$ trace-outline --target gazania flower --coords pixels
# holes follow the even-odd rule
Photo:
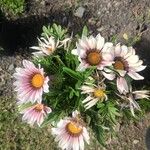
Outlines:
[[[112,80],[116,77],[116,73],[114,72],[115,70],[118,74],[117,79],[117,86],[120,93],[127,92],[129,91],[127,81],[126,83],[125,76],[127,75],[131,77],[132,79],[137,80],[142,80],[145,78],[138,73],[146,68],[146,66],[142,66],[143,62],[142,60],[139,60],[139,56],[137,55],[135,55],[135,51],[132,47],[128,47],[124,45],[122,46],[119,44],[117,44],[116,47],[112,47],[108,50],[110,50],[111,57],[110,60],[113,61],[113,67],[114,71],[111,70],[107,68],[104,69],[103,75],[108,79]]]
[[[62,47],[64,45],[65,48],[67,46],[67,42],[70,41],[71,38],[67,38],[62,41],[57,40],[57,41],[51,36],[50,38],[47,34],[46,37],[47,38],[42,37],[39,39],[38,37],[39,46],[34,46],[30,48],[33,49],[38,50],[38,52],[33,52],[32,54],[36,56],[37,57],[41,56],[50,55],[58,48]]]
[[[25,103],[31,101],[32,103],[36,102],[36,101],[40,103],[42,100],[42,95],[44,91],[45,93],[49,92],[49,88],[48,84],[49,78],[44,76],[44,73],[43,68],[40,67],[40,65],[37,69],[35,66],[32,62],[25,60],[23,60],[23,64],[24,68],[16,68],[16,73],[14,73],[14,76],[16,80],[14,83],[15,87],[15,91],[17,91],[17,98],[19,99],[20,103]]]
[[[31,125],[34,125],[36,123],[40,126],[43,122],[47,115],[48,114],[52,112],[51,108],[48,107],[43,104],[39,103],[38,103],[34,105],[30,107],[29,107],[19,113],[23,114],[22,120],[26,122]]]
[[[125,99],[125,102],[129,103],[129,105],[132,115],[135,116],[134,111],[134,109],[141,110],[140,106],[139,105],[136,101],[138,99],[149,99],[150,95],[150,91],[146,90],[132,91],[132,87],[130,87],[130,89],[128,93],[126,94],[121,95],[117,94],[117,95],[123,99],[124,101]]]
[[[87,97],[81,102],[85,104],[85,108],[88,109],[95,105],[96,105],[97,102],[103,102],[103,101],[108,99],[107,95],[106,94],[106,87],[105,85],[101,86],[96,86],[95,84],[92,88],[92,86],[84,85],[81,87],[82,92],[80,93],[84,94],[88,94],[88,97]]]
[[[83,71],[87,68],[91,66],[97,66],[97,69],[102,70],[104,66],[110,66],[112,63],[112,61],[110,61],[111,56],[108,52],[107,54],[106,51],[107,48],[112,46],[114,44],[110,43],[105,43],[104,38],[99,34],[94,38],[93,36],[87,37],[81,37],[83,38],[78,41],[80,42],[76,44],[77,48],[77,49],[72,50],[72,54],[77,55],[80,62],[80,64],[76,70]]]
[[[84,141],[88,143],[89,145],[89,135],[87,130],[84,126],[80,118],[79,117],[79,113],[80,112],[76,111],[72,113],[72,118],[69,117],[59,121],[56,128],[52,128],[52,134],[56,136],[55,140],[58,142],[59,142],[59,147],[64,150],[84,150]]]
[[[132,93],[135,99],[149,99],[150,97],[150,91],[148,90],[141,90],[137,91],[133,91]]]
[[[51,55],[56,49],[58,47],[59,43],[59,41],[55,42],[55,41],[54,37],[51,36],[50,38],[47,34],[47,38],[42,37],[39,39],[38,37],[39,46],[34,46],[30,48],[34,49],[39,51],[38,52],[34,52],[33,54],[38,57],[39,56]]]

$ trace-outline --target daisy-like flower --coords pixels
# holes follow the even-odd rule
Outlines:
[[[129,103],[129,105],[132,115],[135,116],[134,111],[134,109],[141,110],[140,106],[139,105],[136,101],[138,99],[149,99],[150,97],[150,91],[146,90],[132,91],[132,87],[130,85],[130,89],[128,93],[122,95],[116,94],[123,99],[124,101],[125,99],[125,102]]]
[[[105,43],[105,41],[103,37],[99,34],[95,37],[91,36],[89,38],[87,37],[82,37],[76,45],[77,48],[73,50],[72,49],[72,54],[77,55],[80,62],[80,64],[76,70],[83,71],[87,68],[91,66],[97,66],[97,69],[102,70],[104,66],[110,66],[112,63],[112,61],[110,61],[111,56],[110,54],[105,52],[107,48],[112,46],[114,44],[110,43]]]
[[[34,125],[36,122],[39,127],[42,123],[43,123],[44,119],[48,116],[46,115],[52,112],[51,108],[44,105],[45,104],[38,103],[34,105],[25,109],[19,113],[23,114],[22,120],[26,122],[31,125]]]
[[[103,101],[108,99],[107,95],[106,94],[106,87],[104,84],[101,86],[97,86],[95,85],[91,86],[87,85],[83,85],[81,88],[82,91],[81,94],[88,94],[88,97],[87,97],[81,102],[86,105],[84,105],[86,109],[88,109],[95,105],[96,105],[97,102],[103,102]]]
[[[150,97],[150,91],[148,90],[139,90],[137,91],[133,91],[132,94],[133,94],[135,99],[149,99]]]
[[[55,41],[54,37],[51,36],[50,38],[47,34],[46,37],[47,38],[42,37],[39,39],[38,37],[38,40],[39,46],[34,46],[30,48],[33,49],[38,50],[38,52],[33,52],[32,54],[36,56],[37,57],[41,56],[50,55],[55,51],[59,44],[59,41],[55,42]]]
[[[20,103],[26,103],[31,101],[33,103],[37,101],[37,102],[41,103],[42,99],[42,95],[44,91],[45,93],[49,92],[49,88],[48,84],[49,78],[44,76],[44,73],[43,68],[40,67],[40,65],[37,69],[35,66],[32,62],[25,60],[23,60],[23,64],[24,68],[16,68],[16,73],[14,73],[14,78],[16,79],[15,83],[14,81],[15,91],[17,91],[17,98],[18,98]]]
[[[116,72],[118,73],[117,78],[117,86],[118,90],[121,94],[124,92],[126,92],[126,94],[129,90],[127,82],[125,79],[126,74],[127,75],[131,77],[132,79],[137,80],[142,80],[145,78],[138,73],[146,68],[146,66],[143,66],[143,61],[139,59],[139,56],[135,54],[135,49],[131,48],[133,47],[128,47],[124,45],[123,45],[118,44],[114,47],[109,48],[109,51],[111,55],[110,61],[113,61],[113,71],[107,68],[104,68],[104,70],[103,74],[107,79],[112,80],[116,77]]]
[[[65,48],[67,44],[67,43],[70,39],[71,38],[67,38],[62,41],[57,40],[57,42],[54,38],[54,37],[46,35],[46,38],[42,37],[39,39],[38,37],[38,40],[39,46],[32,46],[31,49],[34,49],[39,51],[37,52],[33,52],[32,54],[37,57],[42,56],[50,55],[58,48],[62,47],[64,45]]]
[[[59,147],[64,150],[84,150],[84,141],[89,144],[89,135],[87,130],[83,124],[83,123],[79,116],[80,116],[78,111],[76,111],[72,113],[72,117],[69,117],[59,121],[56,128],[52,128],[52,133],[55,137],[56,135],[55,141],[58,142],[59,142]]]

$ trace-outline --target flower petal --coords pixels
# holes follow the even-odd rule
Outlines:
[[[128,74],[132,79],[137,80],[143,80],[144,78],[144,77],[135,72],[131,71],[129,71]]]
[[[103,48],[105,40],[99,33],[96,37],[97,44],[96,47],[97,50],[101,50]]]
[[[129,91],[128,85],[126,81],[123,77],[117,77],[117,88],[118,90],[121,94],[125,92],[126,93],[130,92]]]

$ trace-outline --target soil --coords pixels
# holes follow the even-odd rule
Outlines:
[[[12,84],[13,80],[12,76],[16,67],[21,65],[22,59],[31,59],[31,53],[30,46],[36,45],[37,41],[37,36],[41,35],[42,26],[54,23],[57,23],[69,29],[69,31],[75,33],[80,31],[84,25],[88,26],[92,34],[96,34],[100,32],[108,41],[115,35],[117,36],[117,42],[125,43],[122,34],[127,33],[130,37],[134,37],[138,34],[143,33],[141,40],[134,44],[134,46],[137,52],[147,65],[146,70],[142,72],[146,79],[140,82],[140,86],[145,86],[150,87],[150,51],[150,1],[148,0],[73,0],[27,0],[25,10],[22,15],[12,19],[11,17],[6,19],[0,17],[0,45],[4,50],[0,52],[0,98],[2,103],[0,112],[7,112],[16,113],[15,102],[15,97]],[[50,150],[55,148],[48,143],[49,133],[42,134],[38,129],[31,129],[32,131],[26,126],[20,122],[20,118],[12,116],[8,119],[0,117],[1,121],[0,128],[4,130],[1,134],[0,141],[0,149],[6,150],[13,149],[39,149]],[[124,124],[119,127],[118,132],[119,137],[111,140],[106,149],[109,150],[146,150],[145,141],[146,136],[146,142],[150,150],[150,132],[148,129],[150,122],[150,114],[148,114],[137,123]],[[5,123],[9,123],[9,121],[16,124],[12,127],[5,128],[1,128]],[[14,137],[18,136],[17,138],[13,138],[9,143],[8,139],[8,134]],[[92,145],[91,150],[98,150],[99,146]],[[41,148],[33,144],[34,140],[43,147]],[[22,139],[21,135],[24,134],[26,128],[26,132],[25,134],[28,138]],[[34,131],[38,137],[37,139],[33,136]],[[23,141],[27,142],[29,144],[19,144]],[[6,147],[6,145],[12,143],[11,147]],[[42,137],[47,140],[40,142]],[[50,144],[53,140],[50,138]],[[134,85],[137,85],[136,81]]]

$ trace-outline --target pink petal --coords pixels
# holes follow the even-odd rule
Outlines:
[[[115,56],[120,56],[121,51],[121,47],[119,42],[116,46],[114,52],[115,50]]]
[[[81,62],[77,69],[77,71],[82,71],[80,72],[85,71],[85,69],[87,69],[89,65],[85,63]]]
[[[128,85],[126,81],[123,77],[117,77],[117,86],[118,90],[121,94],[125,92],[127,93],[129,90]]]
[[[123,57],[128,53],[128,47],[124,45],[121,46],[121,51],[120,56]]]
[[[114,80],[116,75],[113,73],[105,73],[103,70],[102,73],[106,79],[107,78],[109,80]]]
[[[144,77],[133,71],[129,71],[128,74],[129,76],[135,80],[143,80],[144,78]]]
[[[108,52],[112,54],[113,54],[114,57],[114,53],[112,53],[112,52],[114,48],[113,45],[114,44],[110,42],[106,42],[103,47],[102,52]]]
[[[79,144],[78,137],[74,137],[73,140],[73,150],[79,150]]]
[[[103,48],[105,40],[99,33],[96,37],[96,42],[97,42],[96,46],[97,50],[101,50]]]

